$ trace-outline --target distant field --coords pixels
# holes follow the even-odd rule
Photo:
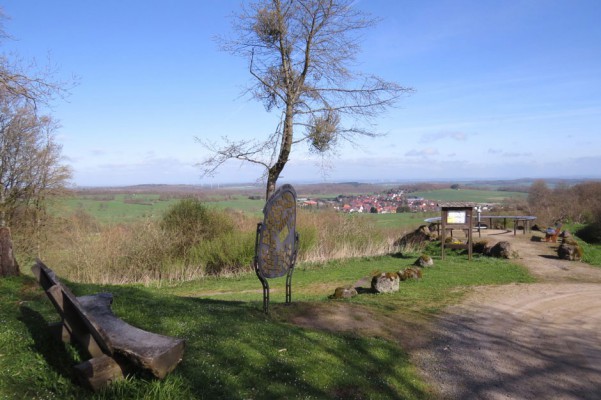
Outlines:
[[[527,193],[502,191],[462,189],[458,190],[450,189],[438,189],[438,190],[415,192],[411,193],[410,196],[422,197],[426,199],[442,201],[447,201],[491,203],[497,203],[501,202],[505,199],[524,199],[527,197]]]
[[[172,205],[178,201],[178,199],[161,200],[160,194],[146,194],[130,195],[118,194],[116,195],[90,195],[65,198],[55,203],[52,210],[60,215],[68,215],[79,210],[84,211],[103,223],[130,222],[142,218],[158,218]],[[230,208],[254,214],[260,214],[265,202],[261,200],[252,200],[245,196],[229,196],[220,201],[205,201],[209,207]]]
[[[366,218],[373,218],[377,226],[383,228],[397,228],[402,230],[413,229],[425,224],[424,220],[427,218],[432,217],[440,216],[440,213],[399,213],[397,214],[360,214]]]
[[[84,211],[103,223],[129,222],[143,218],[159,218],[169,207],[179,200],[178,199],[155,194],[109,194],[100,194],[83,195],[61,199],[53,206],[52,210],[60,215],[67,215],[79,210]],[[439,201],[458,201],[496,203],[506,198],[526,198],[526,193],[463,189],[461,190],[441,189],[436,190],[410,193],[411,195]],[[228,208],[242,211],[249,214],[260,216],[264,205],[264,199],[254,200],[245,195],[223,195],[218,197],[210,198],[202,200],[209,206],[223,209]],[[424,219],[433,215],[421,213],[404,213],[402,214],[370,214],[369,217],[375,219],[377,225],[386,228],[402,228],[422,225]],[[319,197],[336,197],[336,195],[326,195]]]

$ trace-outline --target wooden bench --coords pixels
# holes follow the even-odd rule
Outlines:
[[[106,293],[77,297],[64,285],[60,282],[52,270],[38,260],[32,268],[33,273],[60,315],[61,321],[50,325],[55,334],[64,342],[74,342],[80,344],[93,358],[75,366],[76,373],[79,379],[95,391],[115,380],[121,379],[126,375],[138,369],[144,370],[161,379],[171,372],[182,359],[185,344],[184,340],[145,331],[128,324],[114,315],[111,309],[113,294]]]

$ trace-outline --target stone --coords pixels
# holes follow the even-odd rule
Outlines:
[[[477,241],[473,244],[473,252],[477,254],[485,254],[487,250],[489,247],[488,241],[485,239]]]
[[[560,237],[563,239],[561,240],[572,239],[572,236],[570,232],[566,230],[565,230],[561,232],[559,236]]]
[[[559,258],[561,259],[573,261],[581,261],[583,253],[581,247],[576,244],[570,244],[563,242],[558,248],[557,253]]]
[[[492,257],[508,259],[511,258],[512,254],[513,254],[510,243],[506,241],[501,241],[486,250],[485,254]]]
[[[399,287],[400,279],[398,273],[382,273],[377,275],[372,278],[371,285],[372,290],[378,293],[391,293],[399,291]]]
[[[407,234],[394,242],[394,245],[404,248],[409,248],[420,247],[424,246],[429,242],[435,240],[436,236],[436,232],[432,232],[426,225],[422,225],[414,231]]]
[[[412,279],[418,280],[422,278],[422,271],[418,268],[414,268],[410,267],[398,272],[398,275],[401,281]]]
[[[336,299],[347,298],[351,298],[357,295],[358,293],[356,289],[351,287],[340,287],[336,288],[334,293],[331,297],[331,298]]]
[[[415,261],[414,265],[422,268],[429,267],[434,265],[434,263],[433,259],[429,255],[423,254]]]

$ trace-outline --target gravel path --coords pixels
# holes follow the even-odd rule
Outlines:
[[[489,238],[497,240],[509,240],[520,255],[519,262],[526,266],[541,283],[531,284],[518,284],[479,288],[459,305],[448,308],[436,323],[433,340],[425,347],[413,349],[411,355],[429,382],[434,383],[441,398],[450,399],[601,399],[601,268],[594,268],[582,263],[558,260],[555,253],[556,245],[538,241],[537,236],[489,232]]]

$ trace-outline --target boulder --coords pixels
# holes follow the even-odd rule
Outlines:
[[[485,254],[487,250],[488,252],[489,247],[488,240],[485,239],[477,241],[473,244],[473,252],[477,254]]]
[[[372,290],[378,293],[391,293],[399,291],[399,283],[400,281],[398,273],[381,273],[372,278],[371,285]]]
[[[492,257],[503,258],[507,259],[511,258],[512,254],[511,244],[506,241],[501,241],[486,250],[485,254]]]
[[[577,244],[570,244],[564,241],[558,248],[557,253],[559,258],[561,259],[573,261],[578,261],[582,259],[583,252],[581,247]]]
[[[407,280],[412,279],[418,280],[422,278],[422,272],[419,268],[415,268],[409,267],[402,271],[399,271],[398,274],[400,280],[403,281]]]
[[[419,226],[419,228],[412,232],[407,234],[394,242],[394,246],[407,247],[412,248],[425,246],[427,243],[436,239],[436,232],[432,232],[426,225]]]
[[[423,268],[431,266],[434,264],[433,259],[429,255],[423,254],[415,261],[414,265]]]
[[[347,298],[351,298],[357,295],[358,293],[356,289],[352,287],[339,287],[337,288],[336,288],[334,293],[330,298],[334,299]]]
[[[568,239],[572,239],[572,236],[570,232],[566,230],[563,230],[559,235],[562,239],[564,241]]]

